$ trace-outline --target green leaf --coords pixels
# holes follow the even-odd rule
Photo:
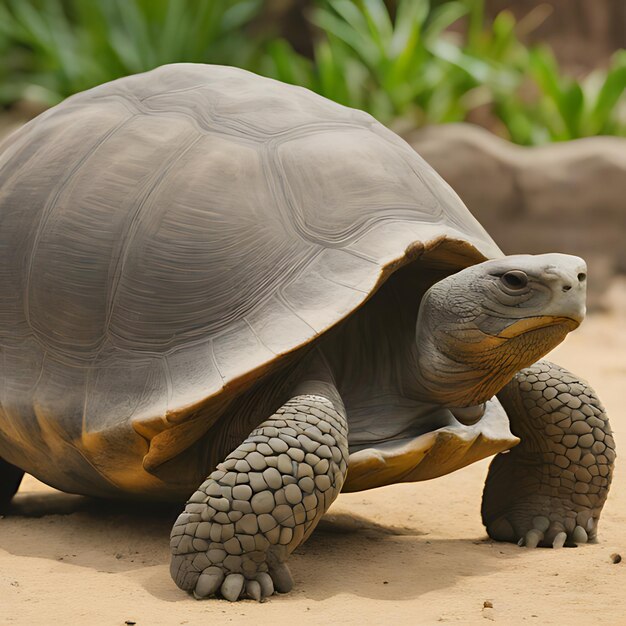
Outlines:
[[[393,26],[387,8],[382,0],[363,0],[363,14],[366,20],[370,34],[377,44],[382,49],[389,45],[393,34]]]
[[[433,10],[432,14],[429,19],[427,27],[424,30],[424,38],[426,46],[434,43],[448,27],[468,13],[468,8],[459,2],[446,2]]]
[[[375,43],[368,37],[363,37],[362,34],[348,23],[340,19],[331,13],[320,9],[313,13],[312,20],[315,25],[324,30],[329,34],[336,37],[354,50],[366,64],[373,68],[376,68],[379,58],[379,50]],[[333,6],[340,3],[333,2]]]
[[[612,63],[607,73],[604,81],[596,97],[594,105],[589,114],[589,134],[599,134],[608,130],[613,113],[626,92],[626,51],[622,50],[615,54]]]
[[[578,82],[573,81],[562,93],[562,96],[558,102],[558,106],[568,131],[568,139],[573,139],[581,136],[580,129],[580,124],[584,102],[584,96],[582,88]]]

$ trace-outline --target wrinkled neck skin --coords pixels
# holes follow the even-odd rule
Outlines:
[[[537,361],[565,338],[572,326],[557,319],[540,320],[545,324],[507,338],[505,330],[511,325],[511,319],[503,314],[499,318],[497,308],[492,304],[488,321],[481,307],[476,301],[474,292],[451,288],[443,284],[436,284],[423,296],[416,324],[415,359],[411,373],[415,386],[423,399],[447,407],[468,407],[480,405],[490,399],[506,385],[517,371]],[[476,319],[483,321],[482,328],[477,327]],[[519,323],[523,320],[521,311]]]

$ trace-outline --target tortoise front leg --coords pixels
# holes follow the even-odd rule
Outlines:
[[[595,539],[599,518],[609,490],[615,457],[615,446],[607,416],[593,389],[565,369],[546,361],[541,361],[521,371],[498,395],[509,417],[513,433],[520,437],[521,443],[509,452],[497,455],[491,464],[483,495],[482,518],[489,535],[496,540],[513,541],[532,547],[539,545],[559,547],[567,543],[571,545]]]
[[[220,594],[231,602],[245,596],[260,600],[277,592],[288,592],[294,584],[285,561],[290,553],[307,538],[341,490],[347,471],[348,449],[346,412],[333,386],[326,382],[310,381],[298,387],[295,395],[264,422],[236,449],[217,468],[191,497],[171,532],[171,574],[177,585],[201,598]]]
[[[11,500],[17,491],[24,475],[24,471],[17,467],[0,458],[0,514],[6,513]]]

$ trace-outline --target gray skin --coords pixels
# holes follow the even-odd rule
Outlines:
[[[586,266],[578,257],[556,255],[514,256],[474,265],[434,284],[423,296],[410,338],[407,326],[400,323],[387,332],[387,345],[379,348],[386,374],[374,374],[381,405],[394,403],[384,388],[400,390],[404,405],[411,404],[410,414],[446,407],[462,422],[479,421],[486,403],[497,393],[510,418],[512,430],[523,440],[511,453],[498,455],[491,466],[483,500],[483,519],[492,537],[533,547],[573,545],[595,538],[599,516],[609,488],[614,452],[608,422],[593,390],[565,370],[539,359],[582,321],[585,313]],[[353,398],[362,402],[363,393],[350,393],[353,386],[368,384],[357,366],[346,367],[341,341],[331,338],[310,353],[288,400],[224,460],[192,496],[172,532],[172,575],[177,584],[200,598],[218,595],[232,601],[245,597],[261,600],[276,592],[287,592],[294,585],[285,562],[289,554],[308,537],[345,482],[350,451],[360,444],[349,445],[347,414],[360,411]],[[351,342],[350,334],[360,328],[344,330],[344,341]],[[385,385],[380,376],[402,379]]]

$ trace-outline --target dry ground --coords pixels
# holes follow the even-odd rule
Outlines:
[[[555,551],[547,549],[528,550],[487,540],[478,514],[487,461],[435,481],[389,487],[359,494],[341,495],[323,525],[290,560],[297,587],[290,595],[276,597],[261,605],[249,601],[233,604],[222,601],[197,602],[175,587],[168,575],[168,532],[176,512],[164,510],[141,511],[60,494],[29,477],[17,497],[18,515],[0,519],[0,624],[85,624],[122,625],[127,620],[143,625],[248,623],[261,624],[435,624],[441,622],[468,624],[626,624],[626,475],[620,462],[601,524],[599,544]],[[612,311],[593,315],[550,357],[592,381],[611,417],[620,453],[626,437],[626,414],[623,403],[626,380],[626,284],[614,288]],[[622,552],[625,562],[613,565],[609,555]]]

